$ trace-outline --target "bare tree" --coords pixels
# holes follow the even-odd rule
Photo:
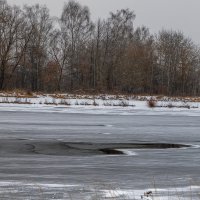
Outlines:
[[[32,30],[27,28],[27,24],[25,19],[24,19],[22,11],[17,7],[12,7],[7,4],[6,1],[1,1],[0,4],[0,59],[0,89],[6,88],[5,81],[7,77],[10,81],[13,76],[13,75],[17,68],[19,68],[25,52],[29,41],[31,36]]]
[[[28,25],[29,29],[33,30],[32,31],[31,39],[30,40],[26,51],[27,55],[26,54],[27,59],[26,63],[31,81],[31,88],[34,92],[42,88],[41,85],[41,73],[43,68],[47,62],[48,60],[48,47],[50,35],[51,29],[52,31],[53,22],[49,14],[49,10],[44,6],[41,7],[38,3],[37,5],[33,6],[25,6],[24,9],[24,18],[26,18]]]
[[[162,72],[160,76],[161,78],[161,83],[163,92],[167,92],[168,95],[172,95],[178,93],[184,95],[187,86],[187,82],[189,77],[189,75],[194,66],[197,62],[197,59],[195,51],[195,47],[192,41],[184,36],[183,33],[174,31],[168,31],[164,30],[159,33],[157,41],[157,47],[158,61],[161,72]]]
[[[117,83],[116,78],[120,77],[120,74],[118,77],[116,76],[116,72],[120,66],[120,63],[122,59],[125,55],[124,53],[126,48],[132,37],[133,33],[133,22],[135,18],[134,12],[127,9],[126,10],[122,9],[123,10],[118,11],[115,13],[111,13],[111,15],[107,22],[107,29],[106,38],[104,42],[105,48],[105,58],[104,63],[106,63],[107,71],[107,76],[106,80],[107,84],[107,89],[109,90],[113,90],[114,86],[118,84]]]
[[[58,67],[59,67],[57,81],[56,86],[56,90],[61,91],[61,88],[63,79],[63,75],[65,71],[69,65],[69,49],[68,36],[64,33],[66,32],[62,32],[59,30],[54,30],[51,34],[50,47],[49,51],[55,63],[57,63]]]
[[[148,28],[144,27],[139,27],[141,28],[138,28],[134,31],[132,40],[128,44],[126,52],[126,56],[124,60],[123,67],[119,68],[121,69],[121,73],[122,85],[124,91],[136,93],[153,93],[155,66],[156,59],[154,53],[154,41],[153,37],[149,32]]]
[[[68,42],[68,49],[69,55],[68,61],[68,66],[65,66],[68,71],[69,76],[70,80],[70,90],[72,90],[74,85],[74,78],[80,78],[75,76],[79,74],[79,66],[81,54],[83,53],[85,48],[87,48],[87,45],[91,35],[91,32],[94,26],[90,19],[90,13],[88,8],[82,6],[78,3],[73,1],[69,1],[64,7],[60,21],[60,28],[62,37],[64,34],[64,39],[69,41]]]

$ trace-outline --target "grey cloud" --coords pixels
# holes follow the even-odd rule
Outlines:
[[[200,14],[199,10],[200,6],[200,0],[76,0],[80,3],[86,5],[90,8],[93,20],[99,18],[97,17],[106,18],[110,11],[114,11],[118,9],[124,8],[128,8],[135,11],[137,18],[136,16],[135,26],[141,25],[145,25],[150,28],[151,32],[157,32],[163,28],[168,29],[173,29],[183,31],[185,35],[190,37],[199,44],[200,42],[200,30],[198,20],[200,18]],[[52,15],[57,15],[58,17],[61,12],[64,2],[67,2],[67,0],[8,0],[8,2],[14,4],[18,5],[29,4],[36,4],[34,3],[46,4],[50,9]]]

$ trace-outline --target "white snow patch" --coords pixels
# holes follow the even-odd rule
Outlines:
[[[33,183],[27,182],[11,181],[13,182],[5,181],[0,181],[0,185],[1,187],[16,186],[26,186],[37,187],[37,186],[49,188],[58,188],[73,187],[77,187],[81,185],[65,184],[60,184],[48,183],[50,184],[44,183]]]
[[[137,156],[138,154],[134,151],[131,149],[115,149],[120,151],[124,153],[123,154],[127,155],[128,156]]]
[[[113,127],[113,125],[109,124],[104,126],[108,127]]]
[[[107,135],[111,135],[113,133],[102,133],[100,134]]]
[[[101,192],[103,193],[103,197],[106,198],[120,198],[124,197],[122,198],[133,199],[131,198],[137,199],[141,197],[141,194],[143,194],[143,191],[141,190],[123,190],[118,189],[114,190],[102,190]]]
[[[199,149],[200,147],[200,145],[191,145],[191,148],[195,149]]]

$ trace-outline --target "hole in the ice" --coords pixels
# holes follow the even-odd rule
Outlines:
[[[111,155],[123,155],[124,153],[124,152],[119,150],[113,149],[109,149],[105,148],[107,149],[100,149],[98,150],[104,153],[104,154]]]
[[[5,154],[5,153],[12,154],[40,154],[44,155],[67,156],[83,156],[104,155],[102,154],[111,155],[115,155],[117,154],[122,155],[122,154],[126,155],[126,150],[143,149],[171,149],[186,148],[193,147],[190,145],[180,144],[158,143],[98,143],[76,142],[50,141],[27,140],[15,140],[9,139],[11,140],[1,140],[0,144],[1,152]]]

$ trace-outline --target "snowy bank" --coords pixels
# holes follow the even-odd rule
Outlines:
[[[0,93],[0,111],[11,111],[44,112],[74,113],[100,114],[121,115],[163,115],[161,114],[177,115],[200,116],[200,101],[196,98],[187,98],[183,99],[179,98],[162,97],[150,96],[140,96],[106,95],[80,95],[60,94],[34,95],[30,96],[22,94],[9,93],[11,94]],[[148,105],[148,101],[152,99],[155,101],[155,106],[151,108]]]

